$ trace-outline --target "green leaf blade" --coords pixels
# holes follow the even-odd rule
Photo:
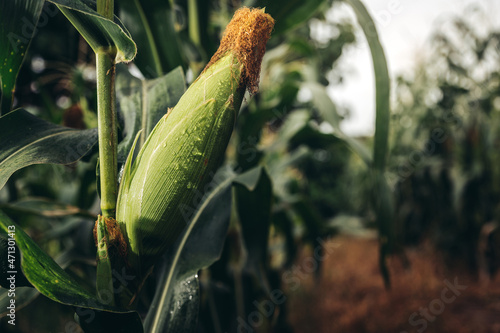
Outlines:
[[[313,97],[312,100],[314,105],[319,112],[323,119],[331,125],[333,129],[332,135],[344,141],[365,163],[369,168],[373,163],[373,157],[367,147],[356,139],[345,134],[340,127],[340,118],[337,113],[335,105],[330,98],[324,86],[314,82],[306,82],[301,86],[311,91]]]
[[[109,311],[120,312],[120,310],[104,304],[98,301],[95,295],[82,287],[69,275],[49,256],[25,233],[21,227],[16,224],[2,212],[0,210],[0,233],[4,235],[11,233],[15,233],[15,242],[22,254],[21,258],[15,258],[21,261],[21,267],[24,274],[28,280],[40,293],[53,300],[65,304]]]
[[[167,257],[169,258],[163,276],[160,280],[158,289],[145,322],[145,331],[150,332],[164,332],[169,325],[181,325],[191,319],[193,326],[187,328],[183,326],[186,331],[196,329],[196,321],[197,307],[195,313],[191,307],[197,305],[197,288],[189,288],[190,292],[179,298],[179,290],[186,289],[186,282],[198,284],[196,275],[199,269],[207,267],[220,258],[227,230],[229,226],[230,208],[232,203],[231,184],[239,184],[247,189],[256,187],[261,174],[262,167],[259,166],[240,175],[236,175],[233,171],[226,168],[221,169],[214,177],[209,188],[213,188],[194,214],[189,224]],[[175,307],[180,306],[186,310],[176,312]],[[178,315],[172,316],[170,311],[174,311]],[[191,317],[187,318],[185,314],[187,310]],[[195,303],[190,305],[183,305],[187,302]],[[189,296],[193,296],[190,300]]]
[[[18,73],[22,64],[31,40],[35,31],[35,27],[41,14],[44,2],[43,0],[11,0],[0,2],[0,82],[0,98],[1,102],[0,111],[0,115],[9,112],[11,108],[14,89]]]
[[[167,74],[153,80],[141,80],[131,75],[124,67],[118,66],[116,84],[117,108],[123,117],[124,121],[124,137],[118,146],[118,159],[119,163],[123,163],[128,155],[133,143],[135,137],[139,131],[142,131],[139,148],[143,145],[145,139],[151,132],[156,123],[168,112],[168,109],[175,106],[186,89],[185,78],[182,68],[178,67]]]
[[[346,0],[353,8],[356,14],[359,23],[366,37],[371,53],[375,77],[376,103],[376,113],[375,136],[373,163],[375,168],[382,172],[385,170],[388,150],[389,123],[390,121],[390,80],[387,63],[384,51],[379,39],[375,24],[362,2],[358,0]]]
[[[107,53],[115,55],[115,63],[126,62],[132,61],[137,52],[137,48],[128,31],[116,16],[114,22],[98,14],[95,9],[95,1],[67,0],[48,0],[56,5],[81,34],[89,44],[95,53]]]
[[[274,34],[280,34],[292,29],[311,18],[326,1],[324,0],[311,0],[307,1],[297,0],[260,0],[254,5],[257,7],[265,8],[266,12],[270,14],[276,21],[274,32]]]
[[[390,80],[387,63],[384,51],[379,39],[375,24],[363,3],[359,0],[347,0],[354,10],[358,21],[368,42],[372,58],[375,77],[376,107],[376,117],[372,171],[373,189],[372,198],[377,216],[377,222],[379,230],[380,244],[380,252],[379,263],[386,287],[390,287],[390,278],[387,266],[385,260],[386,256],[391,253],[394,243],[394,211],[392,199],[392,194],[385,177],[385,170],[387,162],[389,129],[390,119]]]
[[[254,187],[250,189],[240,184],[235,186],[236,201],[236,205],[241,226],[244,243],[248,253],[247,258],[246,267],[251,270],[253,274],[258,277],[262,285],[266,286],[268,285],[266,276],[268,240],[271,218],[271,210],[273,202],[273,192],[272,181],[266,170],[257,168],[260,172],[258,180]]]
[[[171,5],[171,1],[153,0],[122,0],[120,3],[120,16],[126,25],[130,30],[139,50],[135,63],[146,78],[156,78],[170,71],[179,66],[186,68],[186,61],[180,40],[174,25],[174,10]]]
[[[8,114],[0,117],[0,142],[2,142],[2,150],[0,150],[0,188],[4,186],[9,177],[16,171],[27,166],[34,164],[69,164],[79,160],[83,156],[88,153],[97,141],[97,129],[81,130],[76,130],[59,126],[49,123],[34,116],[22,109],[18,109]]]

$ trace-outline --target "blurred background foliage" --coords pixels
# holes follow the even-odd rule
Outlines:
[[[499,118],[499,31],[484,31],[472,18],[482,14],[472,7],[470,17],[453,18],[446,26],[432,36],[430,56],[418,65],[412,74],[397,78],[393,119],[390,175],[394,186],[397,205],[397,221],[400,243],[406,245],[415,245],[428,240],[441,251],[451,266],[461,266],[466,270],[478,273],[482,270],[493,274],[498,268],[498,249],[494,246],[498,237],[499,191],[498,146],[500,138],[498,130]]]
[[[236,202],[221,259],[200,273],[201,293],[200,332],[233,332],[239,323],[237,317],[247,318],[255,308],[255,302],[267,301],[272,290],[288,290],[282,274],[292,268],[302,248],[315,248],[337,234],[374,235],[376,214],[371,203],[371,176],[362,159],[333,133],[332,125],[323,118],[318,93],[342,84],[344,69],[337,64],[347,48],[355,47],[358,28],[353,19],[333,20],[331,12],[344,5],[341,1],[274,1],[258,0],[236,1],[214,0],[141,1],[123,0],[116,3],[116,13],[129,29],[138,46],[138,56],[129,67],[130,73],[152,80],[181,65],[189,82],[197,76],[217,48],[221,33],[235,10],[243,5],[264,7],[278,21],[263,62],[259,94],[245,99],[225,161],[240,173],[258,165],[266,166],[269,176],[263,174],[254,193],[238,187],[233,192]],[[499,54],[500,32],[479,33],[473,23],[465,18],[456,18],[447,30],[437,31],[430,45],[433,52],[411,73],[395,80],[387,179],[393,192],[397,249],[400,254],[407,248],[430,242],[453,264],[475,273],[496,273],[499,254],[494,241],[499,238],[498,220],[500,192],[499,150],[500,100]],[[48,165],[32,166],[16,172],[0,194],[0,207],[24,227],[35,240],[79,281],[93,289],[95,251],[91,231],[95,216],[99,210],[96,183],[96,154],[95,150],[82,161],[70,166]],[[95,63],[92,50],[63,15],[57,14],[37,30],[18,78],[14,107],[23,107],[49,122],[76,128],[96,127]],[[71,310],[40,297],[23,312],[19,312],[19,332],[45,332],[71,321]],[[258,331],[291,332],[285,303],[264,320]],[[36,319],[36,328],[26,319],[46,311],[46,306],[54,307],[59,316]],[[339,123],[350,111],[328,100]],[[124,116],[119,113],[120,134],[123,138]],[[370,148],[373,138],[356,138]],[[319,25],[327,37],[313,33]],[[324,266],[313,271],[317,276]]]

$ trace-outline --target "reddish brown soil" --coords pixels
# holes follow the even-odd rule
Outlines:
[[[343,237],[334,239],[328,242],[331,252],[324,261],[324,266],[317,282],[310,274],[306,276],[295,272],[293,283],[288,283],[289,321],[296,332],[357,332],[388,332],[465,333],[500,332],[500,278],[480,284],[475,277],[468,274],[451,272],[438,258],[433,251],[426,249],[413,250],[407,252],[412,267],[405,269],[399,260],[391,259],[389,263],[392,279],[392,289],[386,292],[378,267],[378,246],[376,240]],[[466,286],[466,290],[458,290],[455,298],[451,301],[454,295],[451,291],[444,291],[444,296],[448,303],[443,302],[442,297],[443,290],[447,287],[445,280],[453,284],[456,277],[458,285]],[[313,267],[308,259],[314,256],[310,249],[303,251],[298,263],[299,268]],[[418,312],[430,306],[435,315],[430,312],[427,319]],[[409,320],[410,316],[416,312],[412,326]]]

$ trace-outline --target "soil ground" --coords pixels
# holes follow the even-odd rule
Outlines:
[[[318,278],[314,279],[314,251],[307,249],[302,251],[296,267],[283,275],[288,297],[288,319],[295,332],[343,332],[349,332],[444,333],[448,332],[459,333],[493,333],[500,332],[500,278],[490,281],[479,283],[477,278],[471,274],[451,272],[431,249],[423,248],[407,251],[410,267],[403,267],[401,260],[390,259],[389,264],[392,280],[392,286],[390,290],[385,289],[378,267],[378,245],[376,240],[345,237],[338,237],[328,241],[327,250]]]

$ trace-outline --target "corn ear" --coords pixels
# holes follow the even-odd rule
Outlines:
[[[189,219],[183,211],[187,206],[194,210],[204,187],[219,165],[225,153],[245,91],[249,89],[252,94],[257,90],[261,62],[270,33],[275,21],[262,10],[243,8],[236,12],[234,18],[227,27],[219,49],[205,69],[180,99],[177,105],[158,122],[132,164],[133,149],[128,157],[118,195],[116,219],[128,243],[128,263],[138,272],[144,273],[166,249],[169,245],[173,244],[185,226]]]

